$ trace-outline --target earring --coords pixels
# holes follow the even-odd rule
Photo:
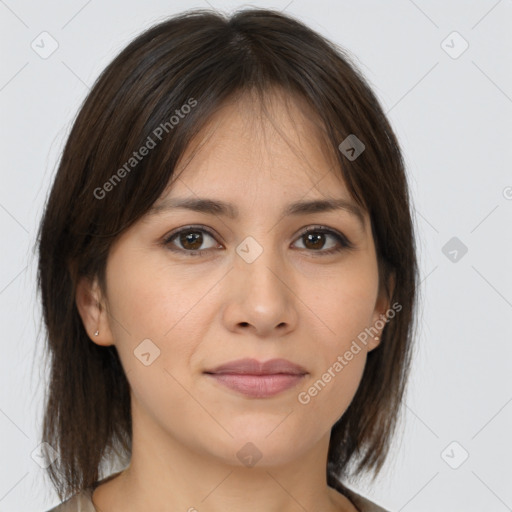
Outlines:
[[[100,335],[99,334],[99,330],[96,330],[94,334],[96,336]]]
[[[374,339],[377,341],[379,341],[380,337],[379,336],[375,336]]]

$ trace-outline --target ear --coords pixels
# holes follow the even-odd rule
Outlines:
[[[368,352],[379,346],[382,340],[382,334],[387,324],[386,319],[387,317],[386,312],[391,308],[391,300],[395,287],[395,275],[393,272],[388,279],[388,290],[381,284],[374,311],[372,317],[372,333],[377,330],[378,332],[373,334],[368,343]],[[374,336],[378,336],[378,341]]]
[[[96,278],[92,281],[86,277],[81,277],[78,282],[75,297],[76,305],[86,331],[90,339],[95,343],[102,346],[107,346],[115,344],[110,327],[106,302],[102,294]],[[94,334],[98,331],[98,335]]]

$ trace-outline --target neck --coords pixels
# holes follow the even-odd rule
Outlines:
[[[159,427],[155,422],[135,408],[132,412],[133,425],[131,462],[127,469],[109,482],[100,485],[93,494],[93,501],[98,510],[137,512],[145,510],[201,512],[219,512],[243,510],[247,512],[295,512],[299,510],[322,510],[328,512],[350,511],[355,510],[347,499],[326,484],[326,466],[330,431],[308,452],[279,464],[266,464],[264,455],[252,468],[239,463],[227,453],[224,461],[197,447],[190,447]]]

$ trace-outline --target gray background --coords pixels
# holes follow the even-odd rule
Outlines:
[[[129,41],[152,24],[186,8],[212,6],[228,12],[243,5],[269,6],[295,15],[351,52],[384,106],[403,148],[411,183],[420,252],[422,299],[418,341],[402,436],[376,485],[359,482],[354,488],[392,511],[475,511],[500,512],[512,509],[511,433],[512,419],[512,321],[511,222],[512,218],[511,127],[512,101],[512,1],[336,1],[279,0],[247,4],[219,1],[89,1],[45,2],[0,0],[0,30],[2,61],[0,72],[1,143],[0,232],[2,243],[0,273],[0,322],[2,327],[0,369],[0,511],[43,511],[58,502],[36,458],[41,418],[45,367],[37,339],[40,309],[35,296],[35,258],[32,251],[43,204],[65,140],[78,108],[98,74]],[[48,57],[53,44],[59,47]]]

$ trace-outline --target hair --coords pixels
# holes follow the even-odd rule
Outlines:
[[[401,309],[394,319],[386,324],[378,347],[369,352],[360,385],[347,410],[332,427],[326,468],[328,485],[344,491],[341,480],[364,473],[379,474],[390,448],[404,400],[411,359],[417,289],[417,260],[405,166],[398,141],[374,93],[348,53],[291,16],[267,9],[244,9],[227,16],[212,10],[188,10],[150,27],[130,43],[100,74],[80,109],[68,136],[45,207],[38,234],[38,286],[46,330],[45,352],[50,362],[49,382],[46,390],[42,440],[58,451],[59,459],[48,467],[48,475],[61,499],[97,483],[103,463],[112,456],[131,456],[131,428],[130,389],[115,347],[96,345],[88,338],[74,299],[79,278],[96,278],[105,290],[105,267],[110,248],[120,235],[146,213],[167,187],[186,148],[221,106],[244,93],[257,92],[261,100],[277,88],[288,96],[303,99],[312,108],[337,164],[335,171],[342,177],[352,198],[369,213],[377,257],[380,283]],[[352,133],[366,145],[359,158],[349,159],[337,147]],[[134,162],[134,152],[151,141],[156,147]],[[393,275],[394,289],[388,287]]]

